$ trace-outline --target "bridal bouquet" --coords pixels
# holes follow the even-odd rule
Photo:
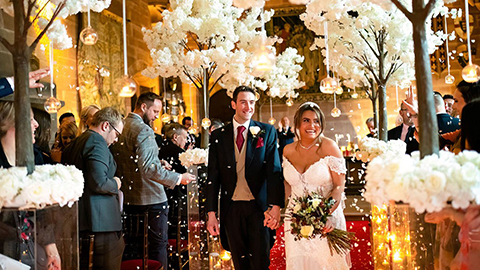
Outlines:
[[[382,141],[374,138],[365,137],[360,141],[358,146],[359,150],[355,153],[355,157],[363,162],[367,162],[371,161],[378,156],[385,155],[383,154],[388,154],[393,156],[398,155],[403,155],[406,150],[406,143],[400,140],[391,140],[387,142]]]
[[[327,233],[323,232],[327,222],[327,218],[330,216],[330,210],[334,205],[336,201],[332,198],[327,199],[323,197],[317,192],[307,192],[304,196],[293,198],[293,207],[290,207],[287,211],[287,217],[291,222],[291,234],[295,236],[295,240],[308,239],[312,239],[319,235],[322,237],[326,237],[331,253],[334,251],[340,254],[344,254],[351,249],[350,241],[353,236],[353,233],[338,229],[334,229],[333,231]]]

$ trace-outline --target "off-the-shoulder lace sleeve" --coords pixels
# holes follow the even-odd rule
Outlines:
[[[328,163],[327,161],[328,166],[331,171],[336,173],[340,175],[341,174],[346,174],[347,169],[346,168],[346,162],[344,158],[340,158],[332,156],[328,156]]]

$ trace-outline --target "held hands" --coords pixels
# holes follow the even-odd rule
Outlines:
[[[184,173],[183,175],[182,173],[181,181],[180,183],[184,185],[186,185],[190,183],[191,182],[196,180],[196,176],[189,173]]]
[[[208,212],[207,230],[208,230],[210,234],[214,236],[219,235],[220,231],[219,230],[219,223],[217,218],[215,212],[211,211],[212,212]]]
[[[274,230],[280,227],[280,207],[276,205],[275,205],[271,208],[264,212],[265,219],[264,220],[264,226],[265,226],[273,230]]]

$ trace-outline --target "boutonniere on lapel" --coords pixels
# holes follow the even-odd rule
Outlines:
[[[257,140],[256,148],[259,148],[264,146],[264,139],[262,136],[264,133],[265,135],[265,130],[261,130],[261,128],[257,126],[252,126],[248,128],[250,129],[249,130],[252,135],[252,138]]]

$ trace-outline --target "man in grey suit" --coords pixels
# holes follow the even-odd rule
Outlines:
[[[94,246],[93,269],[109,269],[116,270],[120,269],[123,251],[125,246],[121,232],[122,228],[120,207],[118,196],[121,183],[120,179],[115,177],[116,165],[112,155],[108,148],[112,144],[117,140],[123,129],[123,122],[121,114],[110,106],[99,111],[94,115],[91,127],[72,142],[64,151],[62,155],[62,163],[74,165],[83,172],[85,180],[84,193],[79,202],[79,229],[82,236],[94,235]],[[85,253],[84,255],[88,257],[89,253]]]
[[[124,131],[119,138],[119,142],[110,148],[118,165],[117,175],[121,177],[125,196],[124,209],[126,213],[138,214],[148,211],[149,223],[149,258],[161,262],[164,268],[167,269],[167,250],[168,236],[167,232],[168,210],[167,197],[163,186],[173,189],[178,184],[187,184],[195,179],[194,175],[187,173],[181,174],[166,170],[163,166],[170,167],[168,163],[159,160],[158,156],[159,152],[155,139],[155,135],[151,126],[161,111],[162,105],[160,97],[156,93],[148,92],[140,95],[136,103],[135,110],[126,117]]]

